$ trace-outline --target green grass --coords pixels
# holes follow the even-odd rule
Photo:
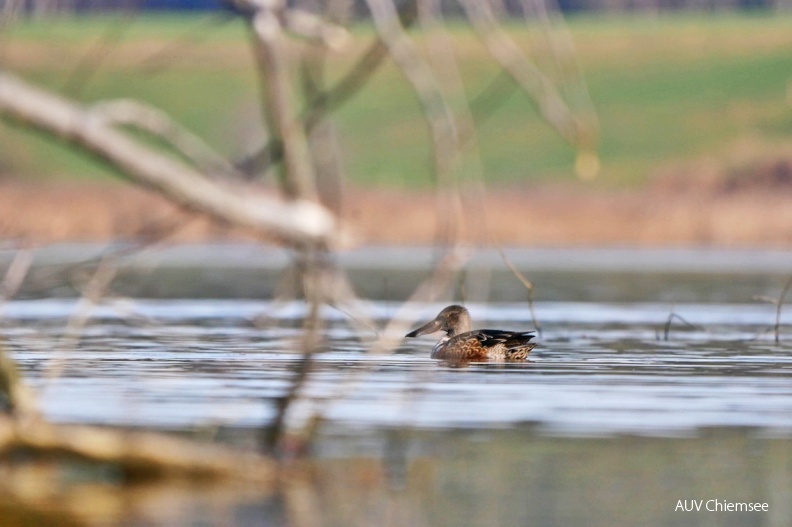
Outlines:
[[[609,185],[640,185],[662,164],[725,154],[742,140],[771,144],[792,140],[792,17],[748,15],[684,15],[656,17],[574,17],[568,22],[601,126],[602,183]],[[0,40],[0,65],[87,103],[109,98],[136,97],[164,109],[228,156],[238,156],[250,148],[250,129],[257,118],[257,83],[245,29],[238,20],[219,24],[205,18],[172,16],[149,16],[120,21],[110,18],[81,18],[19,24],[5,31]],[[398,186],[430,186],[430,138],[418,104],[403,76],[389,63],[376,74],[368,87],[333,116],[342,134],[343,154],[352,182]],[[523,93],[508,91],[479,128],[479,146],[490,183],[573,179],[574,151],[537,117],[532,104]],[[27,177],[57,177],[106,178],[108,170],[37,134],[0,123],[0,171]],[[468,96],[477,95],[499,71],[475,37],[458,22],[451,26]],[[371,38],[371,28],[356,28],[354,50],[334,57],[328,68],[329,78],[337,78]],[[534,44],[535,29],[512,23],[507,29],[527,50]],[[80,69],[84,63],[96,64],[95,68]]]

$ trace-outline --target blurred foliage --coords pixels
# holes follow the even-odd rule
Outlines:
[[[641,185],[658,165],[727,152],[739,141],[777,142],[789,135],[792,121],[792,17],[753,14],[687,15],[667,16],[572,17],[568,22],[601,124],[602,182],[607,185]],[[124,18],[73,18],[16,24],[6,29],[0,42],[0,65],[87,102],[110,98],[138,98],[164,109],[230,157],[237,158],[256,148],[258,110],[253,61],[242,23],[222,16],[128,16]],[[418,187],[430,186],[429,137],[412,91],[396,69],[387,63],[363,92],[333,116],[340,128],[350,181],[355,183]],[[506,83],[496,86],[494,100],[478,133],[489,183],[573,179],[574,151],[540,122],[529,100]],[[106,177],[106,170],[37,136],[2,124],[0,128],[0,173],[23,176]],[[458,22],[449,24],[470,99],[488,88],[499,71],[473,33]],[[326,76],[336,79],[373,38],[368,26],[354,29],[355,39],[349,50],[332,56]],[[552,62],[537,29],[514,22],[506,27],[551,72]],[[413,31],[420,44],[428,41]]]

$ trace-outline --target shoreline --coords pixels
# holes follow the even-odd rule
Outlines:
[[[461,241],[473,245],[527,247],[677,247],[768,248],[782,249],[792,247],[792,207],[786,192],[759,189],[736,192],[661,191],[656,189],[620,190],[588,190],[583,186],[525,186],[493,189],[484,196],[472,196],[460,199],[456,224]],[[185,212],[154,193],[131,185],[99,182],[44,182],[30,183],[7,180],[0,183],[0,238],[24,245],[42,245],[65,242],[103,242],[169,234],[162,239],[174,243],[239,242],[257,240],[248,233],[213,223],[202,216]],[[352,188],[343,194],[345,223],[353,233],[356,246],[376,245],[431,246],[438,240],[437,200],[434,193]]]

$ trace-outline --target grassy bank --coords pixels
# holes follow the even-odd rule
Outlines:
[[[708,155],[721,156],[739,147],[780,143],[792,138],[792,17],[687,15],[655,18],[573,18],[568,22],[602,127],[603,184],[641,185],[658,166]],[[165,17],[126,19],[77,19],[21,24],[6,29],[0,39],[0,65],[84,101],[124,97],[137,97],[163,108],[229,156],[239,156],[254,147],[257,115],[255,74],[244,27],[238,20],[219,24],[205,18]],[[398,186],[429,185],[428,136],[413,95],[399,73],[387,64],[375,77],[367,90],[336,114],[351,181]],[[573,151],[538,119],[530,102],[521,94],[507,90],[480,130],[480,144],[488,179],[491,183],[548,180],[572,180]],[[34,134],[0,124],[0,172],[35,176],[106,177],[106,171]],[[457,25],[452,30],[468,93],[473,96],[485,88],[497,69],[474,36]],[[351,50],[333,58],[328,74],[335,79],[370,40],[370,30],[360,27]],[[532,44],[531,31],[514,24],[508,31],[528,49]]]

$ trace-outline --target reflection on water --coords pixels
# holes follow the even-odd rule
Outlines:
[[[786,440],[760,440],[739,432],[716,432],[691,439],[621,437],[608,439],[548,438],[516,430],[460,433],[414,433],[408,436],[404,466],[373,463],[370,471],[350,471],[343,457],[318,463],[318,494],[325,499],[323,512],[332,519],[323,525],[349,525],[361,517],[388,518],[388,513],[398,519],[394,525],[582,525],[595,526],[634,525],[787,525],[792,515],[792,443]],[[768,502],[770,513],[721,514],[714,519],[703,513],[688,514],[674,511],[678,500],[707,499]]]
[[[121,525],[128,527],[203,525],[346,527],[350,525],[398,527],[517,526],[583,525],[597,527],[645,525],[660,526],[788,526],[792,517],[792,440],[760,438],[748,430],[710,430],[692,438],[652,438],[623,436],[608,438],[548,438],[520,428],[511,430],[459,431],[382,430],[374,432],[346,429],[327,434],[318,445],[316,459],[297,466],[278,489],[173,484],[127,488],[76,481],[47,500],[47,496],[6,496],[0,491],[0,525]],[[767,512],[687,512],[676,509],[680,500],[767,503]]]
[[[788,526],[792,522],[792,335],[788,334],[790,315],[783,313],[780,345],[766,332],[775,323],[775,306],[751,302],[749,292],[776,296],[783,281],[762,273],[732,286],[721,275],[688,289],[650,272],[620,280],[613,274],[585,275],[577,272],[544,280],[546,294],[536,307],[543,332],[529,362],[522,364],[472,364],[462,368],[448,367],[428,359],[433,337],[410,340],[389,356],[368,355],[365,340],[339,311],[327,310],[327,346],[315,358],[315,367],[291,419],[301,420],[320,410],[327,420],[312,460],[298,467],[280,489],[169,487],[127,489],[105,473],[93,478],[57,473],[43,498],[0,487],[0,525],[51,524],[54,511],[58,525],[389,525],[396,526],[493,525],[737,525]],[[282,305],[246,300],[130,300],[99,305],[76,347],[60,338],[76,303],[70,299],[12,301],[3,307],[2,333],[8,350],[38,394],[43,411],[53,421],[169,429],[254,449],[260,427],[274,416],[274,401],[286,392],[298,357],[292,350],[304,308],[298,303]],[[533,329],[524,303],[468,303],[476,326],[520,330]],[[767,513],[675,512],[679,499],[769,503]],[[30,465],[0,466],[1,482],[34,480]],[[370,306],[370,314],[382,323],[396,313],[397,303],[381,301]],[[435,316],[441,305],[427,305],[415,318]],[[89,491],[95,507],[82,506]],[[257,328],[262,314],[271,323]]]

